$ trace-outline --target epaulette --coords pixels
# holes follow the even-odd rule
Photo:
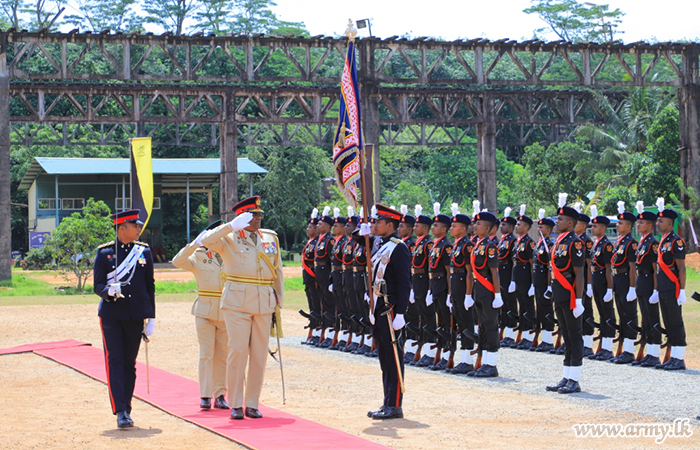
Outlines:
[[[115,242],[114,240],[109,242],[100,245],[99,247],[98,245],[98,249],[102,249],[107,247],[112,246],[116,243]]]
[[[404,242],[399,239],[400,238],[391,237],[390,239],[393,243],[398,244],[400,244]]]
[[[277,234],[274,230],[268,229],[262,229],[261,227],[260,231],[263,233],[267,233],[271,234],[275,236],[277,236]]]
[[[134,244],[136,244],[144,246],[148,248],[150,246],[147,243],[139,241],[133,241]]]

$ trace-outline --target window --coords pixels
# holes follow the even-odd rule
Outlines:
[[[84,205],[84,199],[80,198],[64,198],[60,200],[62,200],[61,209],[66,210],[79,210],[83,209]]]
[[[42,198],[38,199],[38,209],[41,210],[55,210],[56,208],[56,200],[53,198]]]
[[[161,207],[160,197],[154,197],[153,204],[153,210],[160,209]]]
[[[116,209],[117,211],[121,211],[123,209],[127,210],[132,208],[131,207],[131,198],[126,198],[126,206],[122,209],[122,198],[116,198],[115,201]],[[153,210],[156,210],[161,208],[161,201],[160,197],[154,197],[153,204]]]

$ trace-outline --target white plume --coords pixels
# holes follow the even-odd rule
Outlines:
[[[439,202],[435,202],[433,206],[434,211],[434,215],[437,216],[439,213],[440,215],[440,208],[441,206]]]
[[[401,214],[406,215],[408,213],[408,209],[407,205],[403,204],[401,205],[400,206],[400,210]]]
[[[540,220],[545,218],[545,210],[544,208],[540,208],[538,212],[538,216]]]
[[[512,209],[511,207],[506,207],[504,211],[504,217],[509,217],[511,213]]]
[[[414,210],[414,211],[416,218],[421,215],[422,215],[422,211],[423,209],[422,205],[418,204],[416,204]]]
[[[575,202],[573,208],[580,214],[581,212],[581,202]]]
[[[642,200],[636,202],[636,210],[638,214],[642,214],[644,211],[644,204]]]
[[[336,218],[340,217],[340,208],[336,207],[334,207],[333,210],[334,214],[334,218]]]
[[[394,205],[390,205],[390,209],[396,210],[394,209],[396,209]]]
[[[519,216],[524,216],[526,211],[526,206],[525,204],[521,204],[520,207]]]
[[[330,206],[325,206],[322,213],[322,216],[328,216],[328,215],[330,212]]]
[[[348,206],[347,209],[348,217],[350,217],[354,216],[354,207],[352,206]]]
[[[558,198],[558,207],[560,208],[566,205],[568,194],[566,193],[559,193]]]
[[[360,218],[364,218],[364,210],[363,206],[360,206],[360,210],[359,215]]]
[[[480,200],[474,200],[473,203],[473,215],[474,215],[478,214],[481,210]]]
[[[656,205],[657,207],[659,212],[663,211],[665,208],[665,201],[663,197],[659,197],[656,201]]]
[[[623,201],[618,201],[617,206],[618,204],[618,212],[619,214],[623,214],[625,211],[625,202]]]
[[[597,205],[591,205],[590,209],[591,217],[597,217],[598,215],[598,210]]]
[[[457,216],[455,215],[460,214],[459,205],[456,203],[452,203],[451,206],[451,210],[452,216]]]
[[[377,209],[376,205],[373,205],[371,208],[371,217],[376,217],[377,215]]]
[[[312,219],[316,219],[318,216],[318,210],[319,209],[315,208],[312,210],[311,217]]]

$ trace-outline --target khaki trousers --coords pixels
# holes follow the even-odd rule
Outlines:
[[[215,398],[226,394],[226,360],[228,352],[228,341],[226,327],[224,321],[216,321],[201,317],[195,317],[196,328],[198,337],[199,347],[199,360],[198,369],[200,389],[200,397],[205,398]]]
[[[243,406],[244,390],[245,386],[245,406],[257,409],[263,384],[268,352],[268,347],[272,314],[253,314],[225,309],[221,311],[223,313],[228,333],[229,352],[227,360],[227,382],[229,403],[232,408],[238,408]],[[248,371],[247,384],[245,374],[246,364],[248,364]]]

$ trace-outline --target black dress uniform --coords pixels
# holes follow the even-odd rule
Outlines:
[[[405,316],[406,324],[405,334],[407,340],[419,340],[420,330],[420,318],[418,306],[415,300],[415,291],[414,294],[414,301],[408,305],[406,312],[406,318]],[[412,254],[415,247],[416,238],[412,235],[407,237],[401,238],[404,243]],[[408,218],[415,223],[415,219],[411,216],[406,215],[401,219],[404,221]]]
[[[321,302],[318,290],[318,286],[316,280],[314,265],[315,251],[318,240],[318,236],[308,240],[303,249],[302,254],[302,278],[310,314],[309,323],[310,330],[316,329],[322,326],[321,313]],[[312,345],[318,342],[318,336],[310,336],[308,340],[303,343]],[[313,217],[309,222],[315,224],[319,221]]]
[[[353,269],[353,283],[356,305],[359,309],[355,322],[360,324],[360,332],[364,335],[370,334],[369,306],[365,300],[365,296],[368,292],[367,275],[367,263],[366,254],[364,246],[359,244],[364,244],[364,237],[360,240],[356,241],[354,248],[354,256],[352,265]],[[363,343],[354,342],[345,348],[347,352],[360,353],[364,354],[370,351],[370,347]],[[363,218],[358,221],[363,224]]]
[[[128,417],[132,408],[131,404],[136,378],[136,360],[144,327],[144,319],[155,318],[155,288],[153,263],[151,251],[147,244],[136,241],[125,244],[117,240],[101,245],[97,251],[94,264],[94,292],[101,298],[98,315],[100,319],[107,372],[107,378],[112,412],[120,415],[119,427],[130,426],[134,423]],[[139,210],[130,210],[111,215],[115,225],[127,222],[142,224],[138,219]],[[121,298],[110,294],[110,284],[121,282]],[[132,266],[114,275],[114,271],[126,261],[132,253]],[[122,425],[123,411],[131,425]]]
[[[437,341],[439,346],[444,352],[449,351],[450,337],[450,321],[451,313],[447,303],[447,297],[449,293],[448,272],[450,264],[452,245],[447,236],[434,239],[430,253],[429,264],[430,289],[438,319],[438,332]],[[448,216],[440,214],[434,218],[434,222],[442,222],[449,226],[450,220]],[[437,369],[442,369],[446,368],[447,360],[438,362],[442,367],[434,367]]]
[[[534,300],[534,296],[529,295],[530,288],[533,284],[532,277],[532,262],[535,244],[531,237],[527,233],[518,237],[514,245],[512,259],[513,259],[512,280],[516,286],[516,290],[514,294],[519,307],[519,329],[523,332],[532,332],[536,327],[536,313]],[[522,339],[517,345],[517,348],[529,350],[533,341],[524,335]],[[523,221],[532,225],[532,220],[525,216],[521,216],[517,219]]]
[[[615,321],[614,303],[611,298],[606,301],[605,297],[609,289],[613,289],[608,284],[608,267],[611,263],[612,257],[613,245],[605,235],[596,240],[593,245],[591,259],[591,282],[593,291],[593,295],[599,315],[599,321],[601,345],[599,351],[588,358],[599,360],[608,360],[613,357],[612,350],[612,341],[615,335],[615,329],[613,325]],[[608,218],[604,216],[598,216],[592,219],[593,223],[598,223],[608,225],[610,222]]]
[[[453,246],[450,262],[450,282],[451,302],[453,306],[453,313],[459,334],[461,350],[473,350],[475,343],[472,339],[475,324],[473,308],[466,309],[464,304],[467,293],[467,280],[468,272],[471,268],[471,253],[474,246],[469,236],[465,235],[456,240]],[[473,366],[463,358],[460,363],[450,372],[454,374],[467,373],[473,370]],[[455,222],[459,221],[467,226],[472,222],[467,215],[458,214],[451,219]]]
[[[342,258],[343,276],[343,287],[349,310],[350,327],[351,331],[357,334],[361,334],[363,330],[361,325],[356,321],[363,316],[363,309],[361,304],[356,297],[354,283],[353,270],[354,252],[359,245],[352,239],[347,239],[342,249]],[[348,219],[348,223],[355,225],[359,225],[359,217],[353,216]]]
[[[590,283],[589,272],[590,274],[590,264],[592,252],[593,242],[589,234],[585,231],[577,237],[583,242],[585,260],[583,274],[583,284],[584,282],[583,299],[584,311],[583,316],[582,333],[584,337],[584,356],[587,357],[593,354],[592,348],[593,336],[595,330],[592,322],[594,321],[593,306],[593,299],[587,295],[587,287]],[[588,215],[581,213],[579,216],[579,221],[583,221],[587,224],[591,221]]]
[[[507,333],[512,333],[515,328],[518,327],[518,308],[515,293],[509,292],[509,287],[512,280],[513,262],[513,250],[515,245],[516,239],[513,233],[504,233],[498,245],[498,254],[499,270],[500,288],[504,304],[501,310],[501,325]],[[516,344],[513,337],[506,334],[504,338],[501,342],[501,346],[510,347]],[[516,223],[515,219],[511,217],[504,217],[500,220],[510,223],[514,226]]]
[[[660,322],[660,315],[658,302],[650,303],[650,299],[655,290],[655,282],[654,265],[658,260],[658,242],[651,232],[641,237],[636,254],[636,289],[642,320],[641,334],[642,342],[647,346],[647,356],[641,360],[633,362],[633,365],[641,364],[649,360],[649,357],[656,357],[654,364],[647,364],[651,366],[658,362],[658,347],[661,343],[661,334],[655,325]],[[646,211],[638,215],[638,219],[656,222],[656,214]]]
[[[331,283],[331,259],[335,242],[334,238],[329,232],[319,235],[315,249],[314,268],[319,296],[321,300],[322,312],[322,323],[323,328],[329,328],[334,326],[335,300],[333,293],[328,290]],[[324,215],[320,220],[332,225],[334,219]],[[326,339],[326,342],[319,343],[319,345],[330,346],[330,339]]]
[[[412,253],[411,263],[412,283],[415,303],[418,307],[418,311],[422,325],[423,343],[428,345],[436,342],[436,335],[437,323],[434,303],[428,305],[426,300],[430,286],[428,270],[429,264],[429,256],[432,249],[432,242],[428,234],[417,237]],[[424,352],[421,359],[414,364],[420,367],[426,367],[433,363],[433,359]],[[432,219],[427,216],[420,215],[416,219],[417,223],[422,223],[427,225],[432,224]]]
[[[619,363],[630,363],[634,358],[634,343],[638,333],[634,330],[638,327],[637,306],[637,300],[627,301],[627,297],[630,287],[630,262],[635,263],[638,244],[630,233],[619,237],[613,249],[612,263],[615,304],[617,308],[619,320],[619,338],[624,340],[625,352],[611,361]],[[618,216],[618,220],[628,220],[635,223],[636,218],[632,213],[626,212]]]
[[[530,350],[540,352],[548,352],[554,348],[553,344],[552,335],[555,323],[553,303],[551,300],[545,297],[550,281],[550,266],[551,252],[554,242],[549,235],[546,239],[540,238],[534,249],[533,258],[533,284],[537,309],[537,319],[540,329],[540,344]],[[538,225],[545,225],[551,228],[555,225],[550,219],[544,218],[539,220]]]
[[[331,257],[331,283],[333,287],[333,294],[337,310],[336,323],[338,323],[338,316],[341,317],[340,321],[340,329],[347,330],[349,325],[347,320],[349,316],[347,304],[343,287],[343,262],[342,260],[343,250],[348,238],[344,233],[341,237],[334,237],[335,241],[333,248],[333,253]],[[344,226],[347,221],[345,217],[336,217],[333,223],[340,223]]]

